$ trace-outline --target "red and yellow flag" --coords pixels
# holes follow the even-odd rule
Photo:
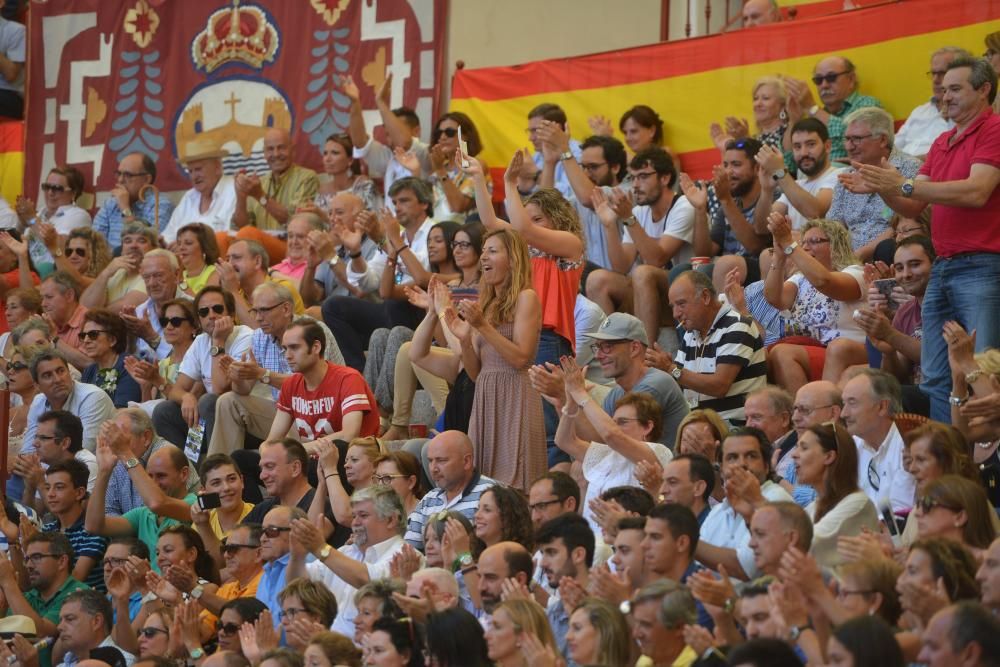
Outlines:
[[[844,54],[856,64],[862,93],[876,96],[898,121],[905,119],[914,107],[927,101],[931,94],[930,80],[925,76],[931,52],[948,44],[965,48],[977,56],[984,51],[984,35],[1000,29],[1000,0],[906,0],[821,17],[801,19],[725,34],[571,58],[535,62],[517,66],[462,70],[454,76],[451,110],[466,112],[476,122],[485,146],[482,158],[500,175],[515,149],[530,145],[525,131],[529,109],[542,102],[558,103],[567,113],[571,132],[578,140],[590,134],[587,117],[602,113],[616,123],[622,112],[636,104],[648,104],[665,120],[665,141],[680,158],[682,169],[703,178],[720,158],[707,133],[710,123],[732,115],[752,120],[751,90],[757,78],[778,73],[808,81],[815,63],[826,54]],[[599,25],[580,28],[599,31]]]
[[[23,122],[17,121],[0,122],[0,194],[13,206],[17,196],[22,193],[24,162],[25,157],[23,144],[24,134],[24,127]]]

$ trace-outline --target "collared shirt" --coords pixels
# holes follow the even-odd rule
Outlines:
[[[903,457],[904,441],[894,422],[876,450],[858,436],[854,436],[858,452],[858,482],[860,487],[878,509],[889,503],[894,513],[904,513],[910,510],[914,504],[916,487],[914,477],[903,467]]]
[[[231,228],[231,222],[236,204],[235,182],[232,176],[222,176],[211,193],[211,201],[209,207],[203,214],[200,209],[202,194],[193,188],[186,190],[162,232],[164,239],[169,243],[176,241],[178,229],[190,223],[197,222],[209,225],[215,232],[228,232]]]
[[[211,348],[215,345],[210,334],[206,332],[198,335],[184,356],[179,368],[179,373],[195,381],[201,381],[204,385],[207,393],[213,393],[212,378],[212,361]],[[244,325],[236,325],[227,338],[224,347],[224,352],[234,359],[240,360],[250,350],[251,340],[254,330]]]
[[[112,470],[107,489],[105,500],[105,513],[109,516],[120,516],[131,510],[144,505],[144,501],[133,483],[123,462],[118,462]],[[141,464],[145,469],[152,454],[163,447],[173,445],[157,435],[143,456],[138,457]],[[189,469],[188,486],[188,493],[194,493],[201,485],[199,476],[195,467],[191,465]]]
[[[117,199],[110,195],[104,202],[94,219],[93,224],[94,230],[104,235],[110,247],[114,248],[121,245],[121,236],[126,221]],[[154,227],[159,220],[158,231],[162,230],[170,219],[174,208],[170,200],[164,196],[159,197],[159,206],[157,210],[155,195],[151,192],[147,192],[146,197],[135,201],[130,206],[134,218]]]
[[[498,482],[476,471],[472,478],[460,494],[449,500],[445,491],[438,486],[425,494],[408,518],[407,530],[405,536],[405,541],[418,550],[423,551],[424,547],[424,528],[427,521],[440,511],[447,510],[458,512],[472,521],[478,506],[481,494]]]
[[[829,116],[827,123],[827,128],[832,145],[830,156],[831,160],[843,161],[847,156],[843,138],[846,127],[844,120],[852,111],[864,107],[882,107],[881,103],[874,97],[862,95],[856,91],[842,102],[841,109],[837,112],[831,112],[827,109]]]
[[[316,171],[293,164],[280,176],[275,176],[273,172],[269,172],[260,178],[260,185],[265,196],[278,202],[287,208],[290,215],[300,206],[311,204],[318,190],[319,184]],[[247,198],[247,214],[251,225],[263,230],[281,230],[285,227],[268,213],[257,199]]]
[[[366,270],[362,273],[355,273],[348,263],[347,274],[349,282],[366,293],[376,293],[379,288],[380,281],[388,259],[388,255],[385,250],[379,249],[371,260],[366,262]],[[411,251],[425,269],[430,270],[430,264],[427,247],[427,240],[430,230],[437,222],[431,218],[427,218],[416,231],[412,240],[408,242]],[[408,284],[413,282],[413,278],[409,274],[404,261],[398,260],[396,264],[396,273],[395,280],[396,284]],[[404,241],[406,236],[404,232]]]
[[[221,585],[216,592],[217,597],[227,601],[243,597],[255,597],[264,572],[261,568],[245,585],[241,585],[238,580],[233,580]],[[215,635],[218,616],[204,608],[199,615],[202,637]]]
[[[146,293],[146,288],[145,283],[140,273],[130,275],[126,269],[120,269],[108,280],[105,293],[106,299],[106,303],[110,304],[122,298],[131,291]]]
[[[84,306],[78,305],[68,320],[57,332],[58,337],[68,345],[74,349],[79,350],[82,344],[79,335],[84,324],[84,318],[89,310]]]
[[[363,160],[368,167],[369,176],[373,178],[383,177],[383,190],[387,194],[396,180],[414,176],[410,170],[399,163],[395,158],[392,149],[370,137],[367,144],[361,148],[355,147],[352,154],[353,158]],[[418,139],[413,139],[409,151],[415,154],[421,166],[421,172],[418,177],[424,176],[432,172],[429,156],[429,145]],[[385,205],[394,212],[394,207],[390,196],[385,196]]]
[[[148,506],[140,506],[125,513],[121,517],[129,522],[134,534],[138,539],[146,544],[152,554],[156,554],[156,545],[160,534],[165,528],[182,523],[171,517],[162,517],[156,514]],[[188,494],[182,500],[189,505],[195,504],[196,494]],[[159,567],[156,559],[152,559],[152,569],[159,573]]]
[[[902,127],[896,132],[893,143],[896,149],[913,156],[922,156],[926,155],[934,141],[943,133],[956,127],[953,121],[944,117],[941,112],[935,99],[931,100],[914,108]]]
[[[561,600],[558,596],[553,596],[549,598],[546,609],[546,617],[549,622],[557,648],[566,661],[568,667],[577,667],[577,664],[570,658],[566,640],[566,635],[568,631],[570,615],[567,612]]]
[[[712,374],[718,372],[718,364],[730,364],[739,366],[739,370],[725,396],[717,398],[688,389],[683,390],[690,404],[696,403],[699,409],[713,409],[725,419],[743,420],[746,394],[766,386],[766,362],[762,336],[750,319],[740,315],[727,304],[720,307],[705,339],[697,330],[685,331],[675,361],[678,366],[690,372]]]
[[[351,294],[346,285],[342,285],[328,262],[322,262],[316,267],[313,280],[324,288],[324,299],[333,296],[347,296]],[[363,238],[360,250],[362,256],[368,263],[379,251],[378,246],[366,234]],[[350,261],[348,250],[342,246],[337,252],[341,262],[345,262],[346,267]]]
[[[100,424],[114,418],[115,409],[111,400],[103,390],[96,386],[75,381],[61,409],[79,416],[83,425],[83,447],[91,452],[95,451],[97,435]],[[21,454],[35,453],[36,449],[34,440],[39,418],[46,412],[52,409],[52,405],[43,393],[39,393],[34,398],[28,410],[27,423],[22,443]],[[7,484],[7,493],[13,499],[20,500],[23,493],[23,478],[12,474]]]
[[[62,605],[68,595],[77,590],[85,590],[89,587],[69,575],[62,585],[50,599],[43,599],[37,589],[33,588],[25,592],[24,596],[29,605],[38,615],[56,625],[59,625],[59,616]],[[47,647],[39,651],[39,663],[41,667],[51,667],[51,647]],[[8,609],[8,616],[13,613]]]
[[[137,657],[133,654],[120,647],[112,638],[109,634],[96,648],[110,647],[118,650],[124,659],[126,667],[130,667],[137,661]],[[64,656],[64,660],[60,667],[72,667],[82,661],[71,652],[67,652]]]
[[[295,262],[287,257],[284,260],[270,267],[272,271],[279,273],[292,279],[297,281],[301,281],[308,263],[306,259],[299,262]]]
[[[734,510],[727,498],[712,508],[700,531],[700,540],[717,547],[736,549],[738,559],[745,572],[753,579],[756,570],[753,552],[749,547],[750,533],[746,521],[743,516]],[[781,486],[767,479],[761,486],[761,494],[768,502],[791,502],[792,498]]]
[[[263,567],[263,572],[256,589],[256,598],[265,604],[272,612],[274,627],[279,627],[281,623],[281,615],[277,612],[281,607],[278,597],[278,593],[285,588],[285,574],[291,555],[287,553],[274,561],[266,562]],[[353,637],[353,633],[347,636]]]
[[[331,629],[349,637],[353,636],[354,628],[354,620],[357,614],[354,598],[357,589],[335,573],[322,561],[316,560],[306,564],[307,575],[311,580],[323,583],[337,598],[337,614]],[[363,551],[353,544],[344,545],[337,550],[342,554],[353,560],[365,563],[370,581],[388,577],[391,558],[401,551],[405,543],[401,536],[396,535],[369,547]]]
[[[85,515],[81,513],[76,522],[65,529],[57,519],[42,525],[42,532],[62,532],[68,539],[73,549],[75,559],[82,557],[91,557],[95,562],[84,583],[93,589],[105,592],[103,569],[101,562],[109,542],[107,538],[87,532],[84,527]]]

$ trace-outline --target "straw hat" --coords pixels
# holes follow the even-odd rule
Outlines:
[[[0,618],[0,637],[7,638],[12,638],[14,634],[19,634],[23,636],[34,637],[36,634],[36,627],[34,621],[29,617],[22,615],[14,615],[3,618]]]
[[[182,164],[189,164],[196,161],[210,159],[219,159],[230,156],[228,152],[217,146],[209,140],[203,137],[198,137],[185,143],[184,148],[184,153],[181,158]]]

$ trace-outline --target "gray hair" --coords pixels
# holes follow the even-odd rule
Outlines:
[[[991,64],[984,58],[978,58],[959,56],[948,64],[948,70],[966,67],[970,69],[969,82],[973,89],[979,91],[985,83],[990,85],[990,92],[988,96],[988,102],[992,105],[996,99],[998,78],[998,74],[993,68]]]
[[[362,502],[371,501],[376,515],[380,520],[396,519],[396,528],[399,534],[403,534],[406,527],[404,508],[398,495],[389,487],[378,485],[372,485],[354,492],[351,497],[350,502],[352,506]]]
[[[384,615],[386,606],[393,602],[392,593],[405,593],[405,586],[401,580],[388,578],[377,579],[371,580],[358,589],[354,595],[354,601],[356,605],[366,598],[372,598],[378,600],[380,604],[379,611],[380,615]],[[453,575],[449,574],[453,579]]]
[[[108,597],[96,590],[90,589],[82,589],[71,592],[63,601],[63,606],[69,603],[75,602],[79,603],[82,611],[91,617],[100,614],[104,623],[105,632],[110,634],[113,623],[113,613],[111,604]]]
[[[856,376],[865,376],[870,380],[872,398],[877,402],[888,401],[890,414],[895,415],[902,412],[901,385],[896,377],[880,369],[864,368],[858,372]]]
[[[266,272],[270,266],[270,257],[268,252],[264,246],[257,241],[250,239],[239,239],[246,245],[250,255],[261,259],[261,267],[264,272]]]
[[[144,236],[154,248],[158,247],[159,241],[157,231],[150,225],[140,222],[133,222],[126,225],[122,232],[121,237],[138,234]]]
[[[943,55],[953,55],[957,57],[962,57],[973,58],[972,54],[967,50],[961,47],[953,46],[943,46],[934,51],[931,55],[932,58]]]
[[[787,391],[780,387],[772,385],[768,385],[758,390],[748,393],[748,398],[751,396],[761,396],[766,397],[776,415],[784,412],[791,415],[794,403],[794,397]]]
[[[324,231],[327,229],[327,225],[322,217],[311,211],[303,211],[293,214],[289,219],[289,223],[293,220],[298,219],[302,219],[306,221],[312,230],[320,231]]]
[[[82,291],[80,283],[70,273],[60,270],[50,274],[43,282],[50,282],[55,284],[60,288],[60,293],[65,294],[70,291],[74,293],[75,300],[78,300]]]
[[[697,621],[697,608],[692,594],[687,586],[668,579],[665,593],[662,599],[659,615],[659,621],[666,629],[671,630],[681,628],[685,625],[694,625]]]
[[[692,269],[683,272],[673,280],[675,284],[681,278],[685,278],[689,280],[697,290],[707,290],[713,297],[717,297],[717,291],[710,277],[703,273],[697,270]]]
[[[421,569],[414,573],[413,578],[421,576],[432,582],[438,588],[439,592],[453,595],[457,601],[459,597],[459,589],[457,581],[453,573],[440,567],[431,567]]]
[[[952,651],[957,654],[963,651],[969,644],[974,643],[979,644],[982,654],[983,665],[997,665],[1000,654],[1000,624],[995,615],[977,602],[965,600],[952,605],[952,619],[948,634]]]
[[[270,291],[278,298],[279,302],[284,302],[293,303],[293,296],[291,291],[285,286],[279,283],[266,281],[255,287],[250,298],[255,299],[261,292]]]
[[[845,118],[844,123],[845,127],[857,122],[865,123],[869,128],[873,136],[886,136],[888,149],[892,149],[894,142],[894,121],[890,113],[879,107],[862,107],[852,112]]]
[[[146,411],[137,407],[126,407],[118,410],[116,414],[129,416],[131,424],[130,430],[133,436],[141,436],[148,432],[152,432],[155,438],[156,434],[155,429],[152,419]]]
[[[143,260],[156,257],[162,257],[167,259],[172,269],[176,270],[180,270],[180,264],[178,259],[174,253],[168,250],[160,248],[155,248],[144,255]]]
[[[52,332],[47,322],[39,316],[32,316],[14,328],[11,335],[14,345],[19,345],[22,338],[28,333],[33,330],[41,331],[47,339],[51,340]]]

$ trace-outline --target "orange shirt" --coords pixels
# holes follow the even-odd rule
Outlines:
[[[82,330],[84,323],[84,318],[88,310],[85,306],[79,305],[65,325],[57,332],[58,337],[68,345],[75,349],[80,349],[81,345],[79,334]]]
[[[530,252],[532,266],[533,286],[541,302],[543,318],[542,325],[544,329],[551,329],[567,340],[575,353],[575,326],[574,309],[585,262],[582,258],[576,262],[544,253],[531,247]]]

